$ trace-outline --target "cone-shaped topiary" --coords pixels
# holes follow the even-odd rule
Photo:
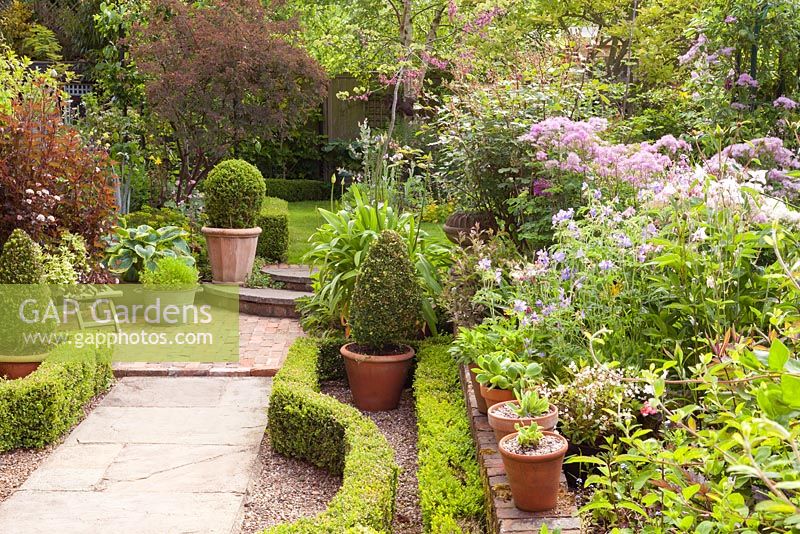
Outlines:
[[[228,160],[222,162],[211,170],[203,186],[206,213],[211,227],[237,229],[254,227],[265,198],[265,182],[261,173],[257,168],[243,160]]]
[[[42,284],[44,273],[42,252],[40,246],[32,240],[26,232],[20,229],[15,229],[4,244],[2,253],[0,257],[0,284]]]
[[[351,301],[350,321],[352,337],[357,344],[377,353],[412,338],[416,332],[421,296],[421,290],[409,257],[406,243],[396,231],[384,230],[372,244],[356,281]]]

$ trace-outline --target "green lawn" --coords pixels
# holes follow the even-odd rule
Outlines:
[[[324,219],[319,214],[316,208],[330,209],[330,201],[289,202],[289,236],[288,259],[289,263],[294,264],[302,263],[302,257],[311,247],[308,240],[318,226],[324,223]],[[442,230],[441,224],[435,223],[423,223],[422,228],[430,234],[446,239]]]

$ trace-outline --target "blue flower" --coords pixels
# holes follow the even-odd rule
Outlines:
[[[615,266],[614,262],[610,260],[602,260],[598,265],[601,270],[603,271],[607,271],[613,269]]]
[[[478,268],[481,270],[487,271],[491,269],[491,260],[488,258],[482,258],[478,263]]]

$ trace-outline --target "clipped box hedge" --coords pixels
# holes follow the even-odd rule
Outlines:
[[[269,407],[269,432],[273,449],[282,454],[303,459],[343,476],[342,486],[325,511],[312,518],[305,518],[292,523],[278,525],[266,531],[273,534],[302,533],[390,532],[393,516],[399,467],[395,463],[393,450],[375,424],[354,408],[319,392],[319,349],[315,341],[309,338],[300,338],[293,344],[282,368],[274,379]]]
[[[421,343],[417,353],[417,365],[414,377],[414,388],[418,433],[418,481],[421,509],[425,532],[447,534],[472,531],[481,527],[485,519],[483,488],[456,362],[448,352],[448,338]]]
[[[286,261],[288,253],[289,237],[289,216],[288,203],[284,200],[270,197],[265,200],[261,210],[256,220],[256,225],[263,229],[258,239],[257,250],[257,255],[271,263],[280,263]]]
[[[299,179],[294,180],[284,179],[266,179],[266,195],[270,197],[275,197],[290,202],[326,200],[330,198],[331,190],[331,184],[317,180]],[[338,195],[338,190],[333,192]]]
[[[36,371],[23,379],[11,380],[0,379],[0,452],[18,448],[35,448],[44,446],[56,440],[82,418],[84,405],[93,397],[109,387],[113,379],[110,350],[89,348],[76,349],[73,345],[61,345],[53,350],[45,359]]]

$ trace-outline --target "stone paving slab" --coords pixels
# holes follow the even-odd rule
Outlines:
[[[123,378],[98,406],[30,477],[21,488],[0,505],[0,530],[3,534],[70,533],[92,534],[203,533],[232,533],[240,526],[243,502],[266,425],[266,408],[272,380],[264,378],[150,378]]]

